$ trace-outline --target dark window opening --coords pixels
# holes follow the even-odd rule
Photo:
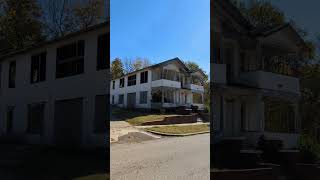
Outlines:
[[[7,116],[6,120],[7,118],[6,125],[6,133],[8,134],[12,133],[13,127],[14,112],[14,108],[15,107],[11,106],[7,108]]]
[[[9,88],[15,88],[16,71],[16,63],[17,62],[14,61],[10,62],[9,67],[9,85],[8,83]]]
[[[42,54],[35,55],[31,57],[31,74],[30,81],[31,83],[35,83],[45,81],[46,77],[46,53],[40,53]]]
[[[147,95],[148,91],[144,91],[140,92],[140,104],[147,104]]]
[[[119,87],[122,88],[123,88],[125,83],[124,82],[124,78],[121,78],[120,81]]]
[[[161,90],[157,90],[157,91],[152,92],[152,102],[157,103],[161,103],[162,101],[162,94]]]
[[[148,81],[148,71],[144,71],[146,72],[141,72],[140,77],[140,84],[147,83]]]
[[[122,94],[120,95],[119,96],[118,104],[124,104],[124,94]]]
[[[84,72],[84,53],[85,45],[83,40],[78,41],[78,42],[66,45],[61,47],[57,49],[57,58],[56,63],[57,61],[56,70],[56,78],[61,78],[75,75],[80,74]]]
[[[44,114],[44,103],[39,103],[35,104],[29,104],[28,107],[28,124],[27,133],[32,134],[42,134],[43,130]]]
[[[115,89],[115,81],[113,81],[112,88],[113,89]]]
[[[95,101],[95,115],[94,128],[94,132],[97,133],[103,133],[107,132],[107,117],[109,117],[108,114],[108,99],[107,95],[97,95]]]
[[[128,79],[128,85],[126,86],[131,86],[136,85],[136,75],[131,75],[133,76],[129,76]]]
[[[112,97],[112,104],[115,104],[115,99],[113,94]]]
[[[97,70],[105,69],[109,68],[109,64],[108,62],[110,55],[110,34],[108,33],[109,34],[104,34],[99,36],[98,39],[97,56]]]

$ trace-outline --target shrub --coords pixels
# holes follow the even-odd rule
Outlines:
[[[320,144],[313,138],[307,134],[304,134],[300,136],[299,143],[299,149],[301,153],[302,157],[302,161],[309,163],[313,163],[314,162],[319,158],[320,152]]]

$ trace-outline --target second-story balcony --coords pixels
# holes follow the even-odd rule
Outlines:
[[[274,73],[261,70],[256,70],[258,71],[244,72],[240,73],[240,76],[237,81],[242,84],[258,88],[265,89],[280,91],[288,92],[298,94],[300,94],[300,83],[298,78],[291,76]]]
[[[166,79],[161,79],[153,81],[152,80],[152,85],[150,86],[155,87],[168,87],[177,88],[181,88],[181,83],[179,81],[175,81]]]

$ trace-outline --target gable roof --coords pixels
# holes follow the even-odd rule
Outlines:
[[[216,4],[217,4],[223,8],[235,21],[244,27],[248,30],[250,30],[254,28],[250,22],[245,18],[238,8],[231,3],[230,0],[215,0],[211,3]],[[215,13],[214,11],[213,13]]]
[[[308,49],[308,47],[303,39],[298,33],[295,28],[294,29],[290,23],[288,23],[280,25],[276,25],[268,27],[258,28],[253,26],[242,14],[239,9],[230,2],[230,0],[214,0],[214,3],[217,3],[228,12],[230,16],[240,24],[244,26],[250,32],[249,35],[255,37],[266,37],[280,31],[285,29],[288,28],[294,33],[296,38],[299,42],[304,48]]]
[[[117,79],[123,78],[123,77],[127,76],[132,75],[138,72],[143,71],[147,69],[158,68],[156,67],[164,66],[171,63],[177,63],[181,65],[184,70],[188,73],[194,73],[190,71],[188,67],[184,64],[182,60],[181,60],[177,57],[175,57],[175,58],[161,62],[161,63],[156,64],[140,69],[126,74],[120,77],[112,79],[112,80]],[[205,73],[201,72],[202,73],[204,74]]]
[[[51,44],[59,42],[73,38],[88,32],[92,31],[106,27],[110,26],[110,21],[107,21],[102,23],[86,28],[88,29],[84,29],[71,33],[70,33],[62,37],[57,38],[52,40],[42,42],[34,44],[33,44],[22,49],[13,51],[9,51],[9,52],[4,54],[0,54],[0,60],[5,58],[20,54],[45,46]]]

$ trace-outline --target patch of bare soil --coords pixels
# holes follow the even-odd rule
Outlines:
[[[133,143],[145,141],[156,139],[157,138],[148,135],[144,133],[138,132],[129,132],[129,133],[120,137],[119,138],[118,143]]]

